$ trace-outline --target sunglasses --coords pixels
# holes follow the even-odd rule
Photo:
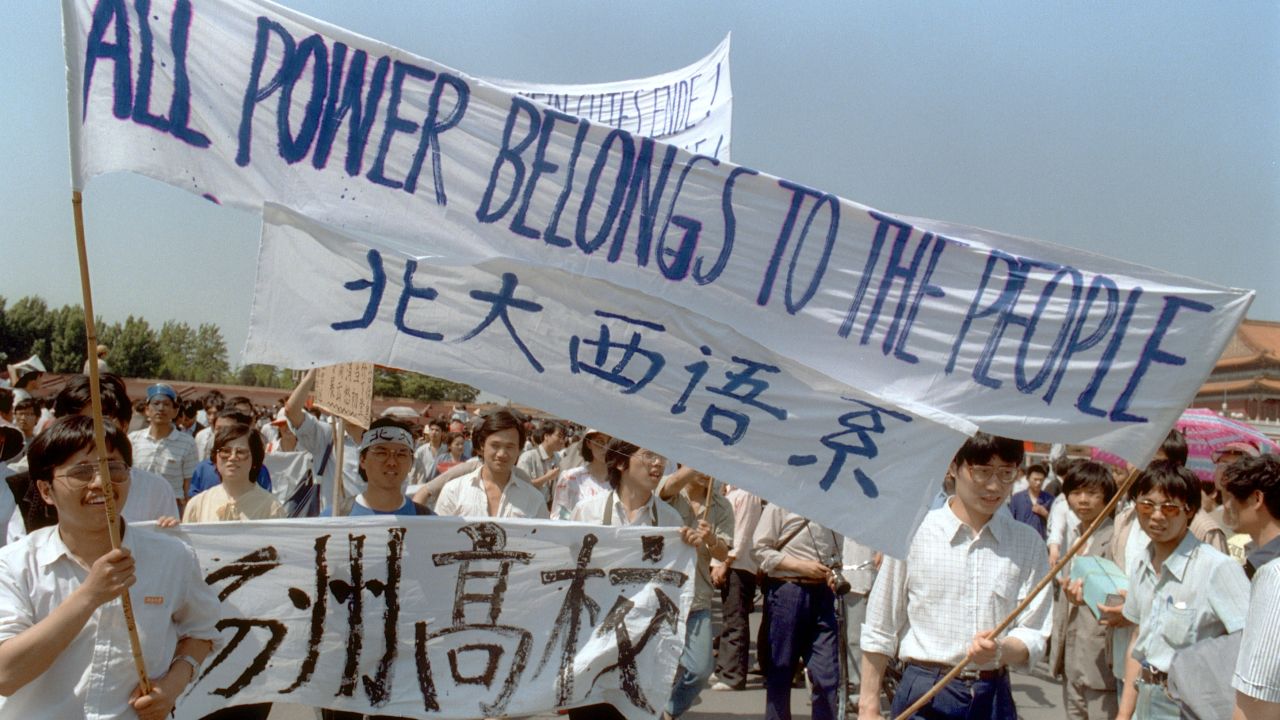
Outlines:
[[[63,478],[72,486],[87,486],[98,474],[99,464],[82,463],[71,467],[61,473],[53,475],[57,478]],[[121,461],[110,461],[108,465],[109,479],[112,484],[122,484],[128,481],[130,477],[130,466]]]
[[[1158,504],[1148,500],[1138,501],[1135,505],[1136,512],[1143,517],[1150,517],[1155,511],[1158,507],[1164,517],[1171,517],[1183,513],[1186,509],[1185,505],[1180,503],[1168,502]]]

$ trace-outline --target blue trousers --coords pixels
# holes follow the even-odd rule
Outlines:
[[[1017,720],[1017,711],[1013,699],[1008,673],[990,680],[953,680],[911,717],[926,720]],[[908,663],[905,668],[892,704],[891,716],[896,717],[908,708],[946,674],[947,670],[927,668]]]
[[[798,659],[803,659],[812,685],[812,706],[811,717],[815,720],[833,720],[837,719],[840,687],[839,672],[839,631],[835,608],[837,600],[833,592],[824,584],[802,584],[787,582],[767,581],[765,591],[766,617],[768,624],[768,652],[765,670],[766,702],[765,720],[790,720],[791,685]]]
[[[711,613],[709,609],[690,611],[686,626],[685,645],[680,659],[672,692],[666,710],[673,718],[679,718],[691,707],[703,688],[712,671]]]

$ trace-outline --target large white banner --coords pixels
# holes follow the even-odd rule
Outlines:
[[[245,360],[291,367],[324,365],[353,357],[466,382],[619,436],[754,492],[900,558],[965,434],[836,382],[750,340],[730,328],[652,296],[560,270],[496,259],[470,266],[434,265],[384,247],[367,245],[273,204],[264,210],[263,236]]]
[[[163,8],[120,0],[64,0],[74,187],[96,174],[120,170],[143,173],[219,202],[256,209],[269,199],[353,232],[374,234],[419,257],[463,263],[502,257],[588,276],[658,297],[722,324],[815,370],[905,407],[930,407],[956,418],[953,424],[1017,437],[1097,445],[1143,464],[1206,377],[1252,299],[1252,294],[1039,242],[884,213],[809,187],[570,116],[445,67],[261,0],[180,0]]]
[[[531,715],[594,702],[609,702],[630,718],[653,718],[666,703],[683,645],[685,621],[693,593],[695,555],[674,530],[648,527],[614,528],[545,521],[468,522],[460,518],[375,517],[181,525],[180,531],[198,554],[205,577],[222,600],[221,643],[178,706],[178,718],[198,718],[217,708],[253,702],[286,702],[390,716],[464,718]]]
[[[508,92],[532,99],[564,113],[588,120],[599,125],[623,129],[637,136],[648,136],[690,152],[704,154],[722,160],[730,160],[731,139],[732,95],[730,67],[730,36],[726,37],[712,52],[689,66],[652,77],[596,84],[554,84],[526,82],[489,78],[489,82]]]

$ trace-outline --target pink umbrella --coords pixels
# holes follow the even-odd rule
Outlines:
[[[1209,409],[1191,408],[1184,411],[1175,426],[1185,435],[1188,446],[1188,467],[1205,483],[1213,483],[1215,467],[1211,456],[1215,450],[1231,442],[1247,442],[1258,448],[1262,453],[1280,453],[1279,445],[1248,424],[1223,416]],[[1095,460],[1123,466],[1124,462],[1120,457],[1102,450],[1094,449],[1092,456]]]

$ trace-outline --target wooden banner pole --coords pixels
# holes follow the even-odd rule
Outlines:
[[[1114,497],[1104,506],[1103,510],[1045,577],[1040,580],[1028,595],[991,633],[991,637],[996,638],[1009,627],[1034,599],[1062,570],[1067,564],[1084,546],[1087,541],[1111,514],[1121,497],[1125,495],[1136,480],[1139,471],[1136,467],[1131,469],[1129,474],[1119,487]],[[930,702],[932,698],[952,680],[962,672],[970,660],[966,656],[921,697],[893,720],[906,720]]]
[[[341,417],[333,415],[333,427],[336,465],[335,472],[335,479],[332,498],[332,516],[337,518],[345,495],[344,483],[345,479],[345,464],[344,455],[346,435],[345,422]]]
[[[100,378],[96,351],[97,341],[86,247],[81,193],[73,190],[72,201],[87,342],[87,351],[95,448],[97,453],[99,478],[104,487],[104,505],[108,524],[110,541],[113,549],[121,548],[121,536],[114,489],[109,471],[100,385]],[[147,674],[133,611],[130,594],[127,588],[120,596],[133,658],[142,694],[150,693],[152,687]]]

